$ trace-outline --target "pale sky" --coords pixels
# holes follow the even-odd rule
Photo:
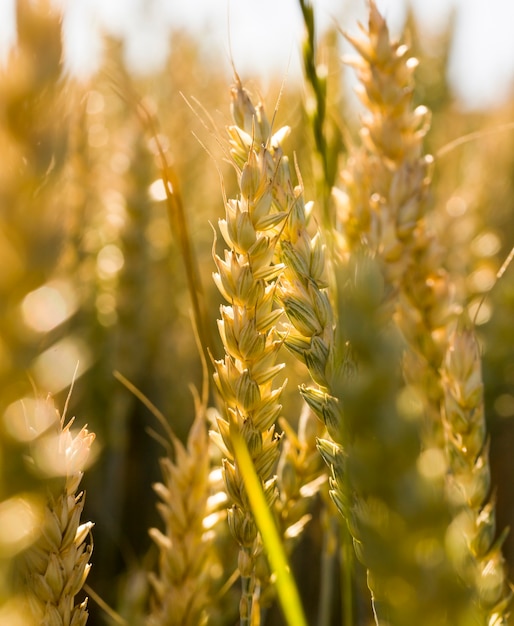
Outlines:
[[[199,35],[213,62],[229,68],[229,39],[237,69],[242,74],[265,80],[274,69],[282,76],[287,72],[293,79],[300,74],[300,48],[303,30],[297,0],[53,0],[65,8],[64,26],[66,33],[67,64],[73,71],[86,75],[96,69],[101,55],[101,30],[122,37],[125,42],[125,55],[136,72],[157,69],[166,57],[170,27],[181,27]],[[449,73],[456,95],[470,107],[481,107],[493,104],[507,95],[514,82],[514,0],[410,0],[428,31],[446,22],[451,7],[457,10],[456,39],[450,62]],[[335,20],[343,29],[355,32],[357,19],[366,22],[366,0],[313,0],[320,30]],[[0,0],[0,56],[12,40],[15,0]],[[377,5],[396,34],[401,30],[407,0],[377,0]]]

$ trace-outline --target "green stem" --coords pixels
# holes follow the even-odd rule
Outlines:
[[[326,77],[320,74],[316,64],[317,60],[314,11],[310,0],[299,0],[306,32],[303,48],[303,54],[304,70],[306,78],[311,87],[314,96],[315,106],[307,112],[310,119],[315,143],[317,158],[320,164],[321,176],[317,177],[319,196],[322,200],[323,224],[326,231],[330,232],[334,226],[334,219],[330,209],[330,192],[335,178],[331,170],[329,160],[329,153],[325,131],[326,109]]]
[[[307,626],[307,622],[304,614],[300,596],[289,566],[283,545],[271,511],[265,497],[260,480],[257,474],[245,441],[239,432],[231,425],[231,440],[233,445],[235,457],[241,468],[241,472],[256,524],[259,530],[270,567],[275,576],[277,593],[287,626]],[[245,622],[245,626],[250,624]]]

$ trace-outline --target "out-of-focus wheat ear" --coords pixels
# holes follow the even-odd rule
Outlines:
[[[78,490],[95,436],[84,427],[77,434],[71,431],[73,419],[64,425],[64,417],[57,416],[53,428],[43,434],[34,442],[31,459],[34,471],[46,477],[62,477],[64,481],[62,489],[58,494],[49,496],[44,512],[39,538],[21,556],[18,573],[21,586],[34,623],[52,626],[84,626],[88,620],[87,598],[79,602],[75,599],[81,592],[91,567],[90,559],[93,548],[91,536],[92,522],[81,522],[85,494]],[[46,402],[53,408],[53,400],[49,397]]]
[[[279,531],[287,557],[291,554],[301,538],[305,528],[311,520],[313,503],[327,481],[326,467],[317,451],[317,441],[325,432],[325,428],[321,421],[315,416],[308,406],[304,405],[299,420],[297,432],[285,418],[280,418],[279,423],[284,433],[282,447],[277,469],[277,483],[279,495],[275,503],[274,509]],[[261,586],[260,606],[267,607],[275,597],[274,588],[271,582],[268,564],[264,556],[258,564],[258,576]]]
[[[387,24],[378,11],[374,2],[370,2],[368,29],[362,38],[345,35],[360,55],[356,58],[348,58],[347,62],[355,68],[359,82],[356,91],[367,111],[362,118],[361,138],[363,146],[353,150],[343,174],[346,198],[339,209],[349,247],[359,246],[364,238],[370,249],[375,251],[384,261],[384,269],[388,282],[397,282],[410,262],[410,248],[416,236],[416,227],[425,214],[432,158],[423,154],[423,139],[429,127],[430,117],[427,107],[413,105],[414,76],[417,60],[409,56],[408,47],[390,39]]]
[[[342,173],[343,190],[335,194],[342,228],[349,250],[359,248],[363,240],[380,261],[391,304],[391,310],[408,343],[404,370],[407,381],[425,394],[426,429],[425,442],[426,447],[444,448],[440,414],[442,395],[439,372],[446,346],[448,331],[456,313],[452,300],[452,287],[442,259],[442,251],[426,221],[433,158],[423,153],[423,139],[430,126],[430,116],[426,107],[413,105],[415,60],[409,56],[407,46],[391,40],[386,22],[371,1],[368,28],[363,38],[346,35],[361,57],[348,61],[356,68],[359,81],[358,94],[367,111],[363,118],[361,133],[362,145],[351,152],[346,166]]]
[[[223,454],[223,473],[230,506],[228,513],[229,528],[239,547],[238,566],[242,584],[240,607],[240,626],[256,626],[259,622],[259,611],[256,602],[258,595],[255,566],[262,547],[239,464],[235,461],[233,443],[234,433],[243,438],[264,491],[268,505],[272,507],[277,495],[275,469],[279,454],[279,437],[276,431],[276,423],[281,411],[280,397],[283,385],[276,386],[275,379],[284,366],[275,362],[282,343],[274,328],[282,312],[274,307],[275,281],[284,267],[274,262],[278,233],[287,215],[278,209],[273,196],[273,180],[282,156],[279,140],[286,131],[280,130],[270,137],[270,125],[261,104],[255,106],[238,79],[232,90],[232,112],[235,124],[228,128],[230,150],[239,178],[239,195],[225,200],[225,219],[219,220],[219,227],[226,245],[222,258],[215,253],[216,272],[213,279],[228,304],[222,306],[218,325],[225,352],[224,359],[214,360],[214,378],[222,403],[217,432],[212,434]]]
[[[368,250],[353,253],[347,265],[339,270],[341,306],[338,317],[342,332],[352,346],[352,356],[355,366],[341,381],[340,397],[347,436],[342,446],[325,439],[319,441],[320,453],[333,470],[330,482],[332,499],[347,521],[357,556],[367,569],[368,583],[378,624],[464,626],[473,622],[474,612],[469,600],[471,594],[462,583],[445,551],[445,541],[449,518],[444,492],[445,464],[444,451],[421,450],[421,425],[424,415],[414,388],[404,384],[400,368],[403,340],[389,318],[383,314],[382,308],[388,306],[380,264]]]
[[[482,623],[499,625],[508,623],[512,599],[512,589],[507,578],[506,564],[501,551],[504,535],[496,539],[495,503],[490,491],[489,449],[487,439],[484,409],[481,363],[477,341],[470,322],[459,325],[451,335],[442,370],[445,403],[444,424],[450,471],[448,485],[450,501],[456,513],[449,529],[448,544],[461,576],[474,591],[475,601]]]
[[[149,615],[147,619],[148,626],[198,626],[207,622],[207,611],[215,602],[213,598],[214,590],[212,568],[214,562],[213,535],[206,521],[217,513],[211,504],[211,489],[209,479],[211,464],[208,433],[204,406],[196,401],[196,416],[189,433],[186,447],[171,433],[174,458],[166,457],[161,459],[162,482],[155,484],[154,489],[160,500],[157,507],[164,523],[164,529],[151,528],[149,532],[158,549],[158,569],[149,575],[152,592]]]

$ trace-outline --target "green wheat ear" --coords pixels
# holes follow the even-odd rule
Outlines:
[[[329,67],[319,60],[318,48],[316,39],[315,16],[313,6],[310,0],[299,0],[305,29],[305,33],[302,49],[302,54],[305,77],[311,92],[307,98],[306,110],[314,138],[315,152],[315,174],[318,199],[321,205],[323,227],[329,233],[333,230],[336,224],[335,215],[330,196],[337,176],[338,159],[344,150],[341,130],[330,116],[330,105],[328,93],[331,84],[328,77]]]

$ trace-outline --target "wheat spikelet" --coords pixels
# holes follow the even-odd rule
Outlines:
[[[91,566],[89,562],[93,547],[92,542],[87,543],[93,523],[89,522],[80,523],[84,502],[84,493],[77,491],[83,475],[83,471],[95,436],[84,427],[75,435],[70,431],[73,419],[64,424],[64,417],[57,416],[53,429],[54,433],[46,433],[35,442],[32,459],[35,470],[49,476],[64,476],[63,490],[56,496],[49,496],[41,526],[41,535],[36,541],[22,556],[18,572],[29,610],[34,623],[52,626],[84,626],[88,619],[87,598],[78,604],[75,599],[83,587]],[[54,409],[52,398],[46,399],[50,410]]]

